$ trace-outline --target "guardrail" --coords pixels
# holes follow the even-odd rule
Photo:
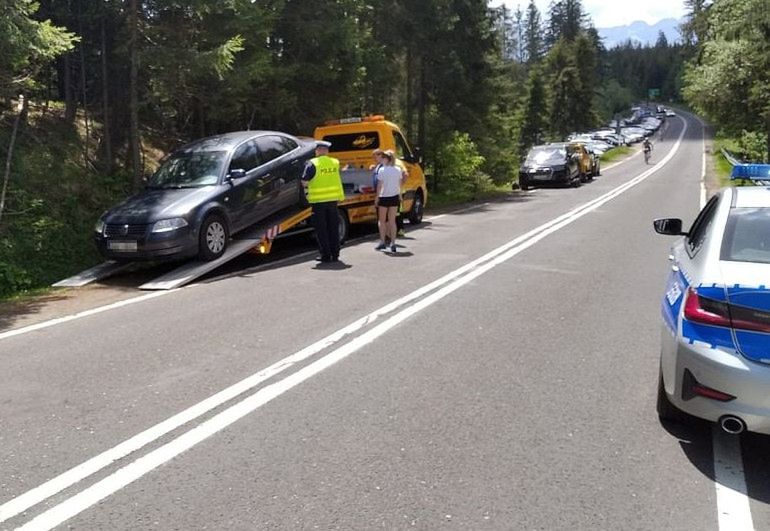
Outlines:
[[[741,161],[736,158],[731,154],[724,148],[722,146],[721,151],[721,152],[727,161],[733,166],[735,166],[742,163]]]

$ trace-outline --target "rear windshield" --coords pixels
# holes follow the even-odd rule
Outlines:
[[[376,131],[334,135],[326,135],[322,139],[331,143],[330,152],[357,151],[371,151],[380,147],[380,142],[379,136]]]
[[[724,260],[745,262],[770,263],[770,208],[733,208],[730,212],[722,245],[720,258]]]

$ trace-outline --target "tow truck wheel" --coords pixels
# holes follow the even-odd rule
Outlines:
[[[421,190],[418,190],[415,195],[414,201],[408,217],[410,224],[416,225],[421,223],[423,218],[424,208],[424,200],[423,195]]]
[[[340,244],[344,243],[348,238],[350,223],[346,211],[338,207],[339,240]]]
[[[227,225],[223,217],[217,214],[211,214],[205,218],[201,226],[199,234],[199,258],[205,261],[211,261],[217,259],[223,255],[227,246],[229,235]]]

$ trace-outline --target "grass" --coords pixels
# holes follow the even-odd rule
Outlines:
[[[620,158],[623,158],[633,152],[633,149],[627,146],[619,146],[611,149],[607,151],[601,155],[600,159],[602,163],[606,163],[614,161]]]
[[[459,193],[452,191],[448,192],[440,191],[429,194],[427,210],[431,212],[475,201],[499,197],[507,195],[511,190],[511,184],[504,184],[500,185],[495,185],[484,189],[480,191],[475,195],[471,192]]]

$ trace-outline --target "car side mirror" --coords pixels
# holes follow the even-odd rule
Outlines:
[[[416,147],[414,148],[413,149],[413,162],[422,165],[424,161],[423,160],[423,156],[421,148],[417,147]]]
[[[682,220],[678,218],[661,218],[653,221],[654,230],[659,234],[676,236],[688,234],[682,231]]]
[[[228,175],[228,179],[231,180],[238,179],[242,178],[246,176],[246,171],[243,169],[238,168],[234,169],[231,169]]]

